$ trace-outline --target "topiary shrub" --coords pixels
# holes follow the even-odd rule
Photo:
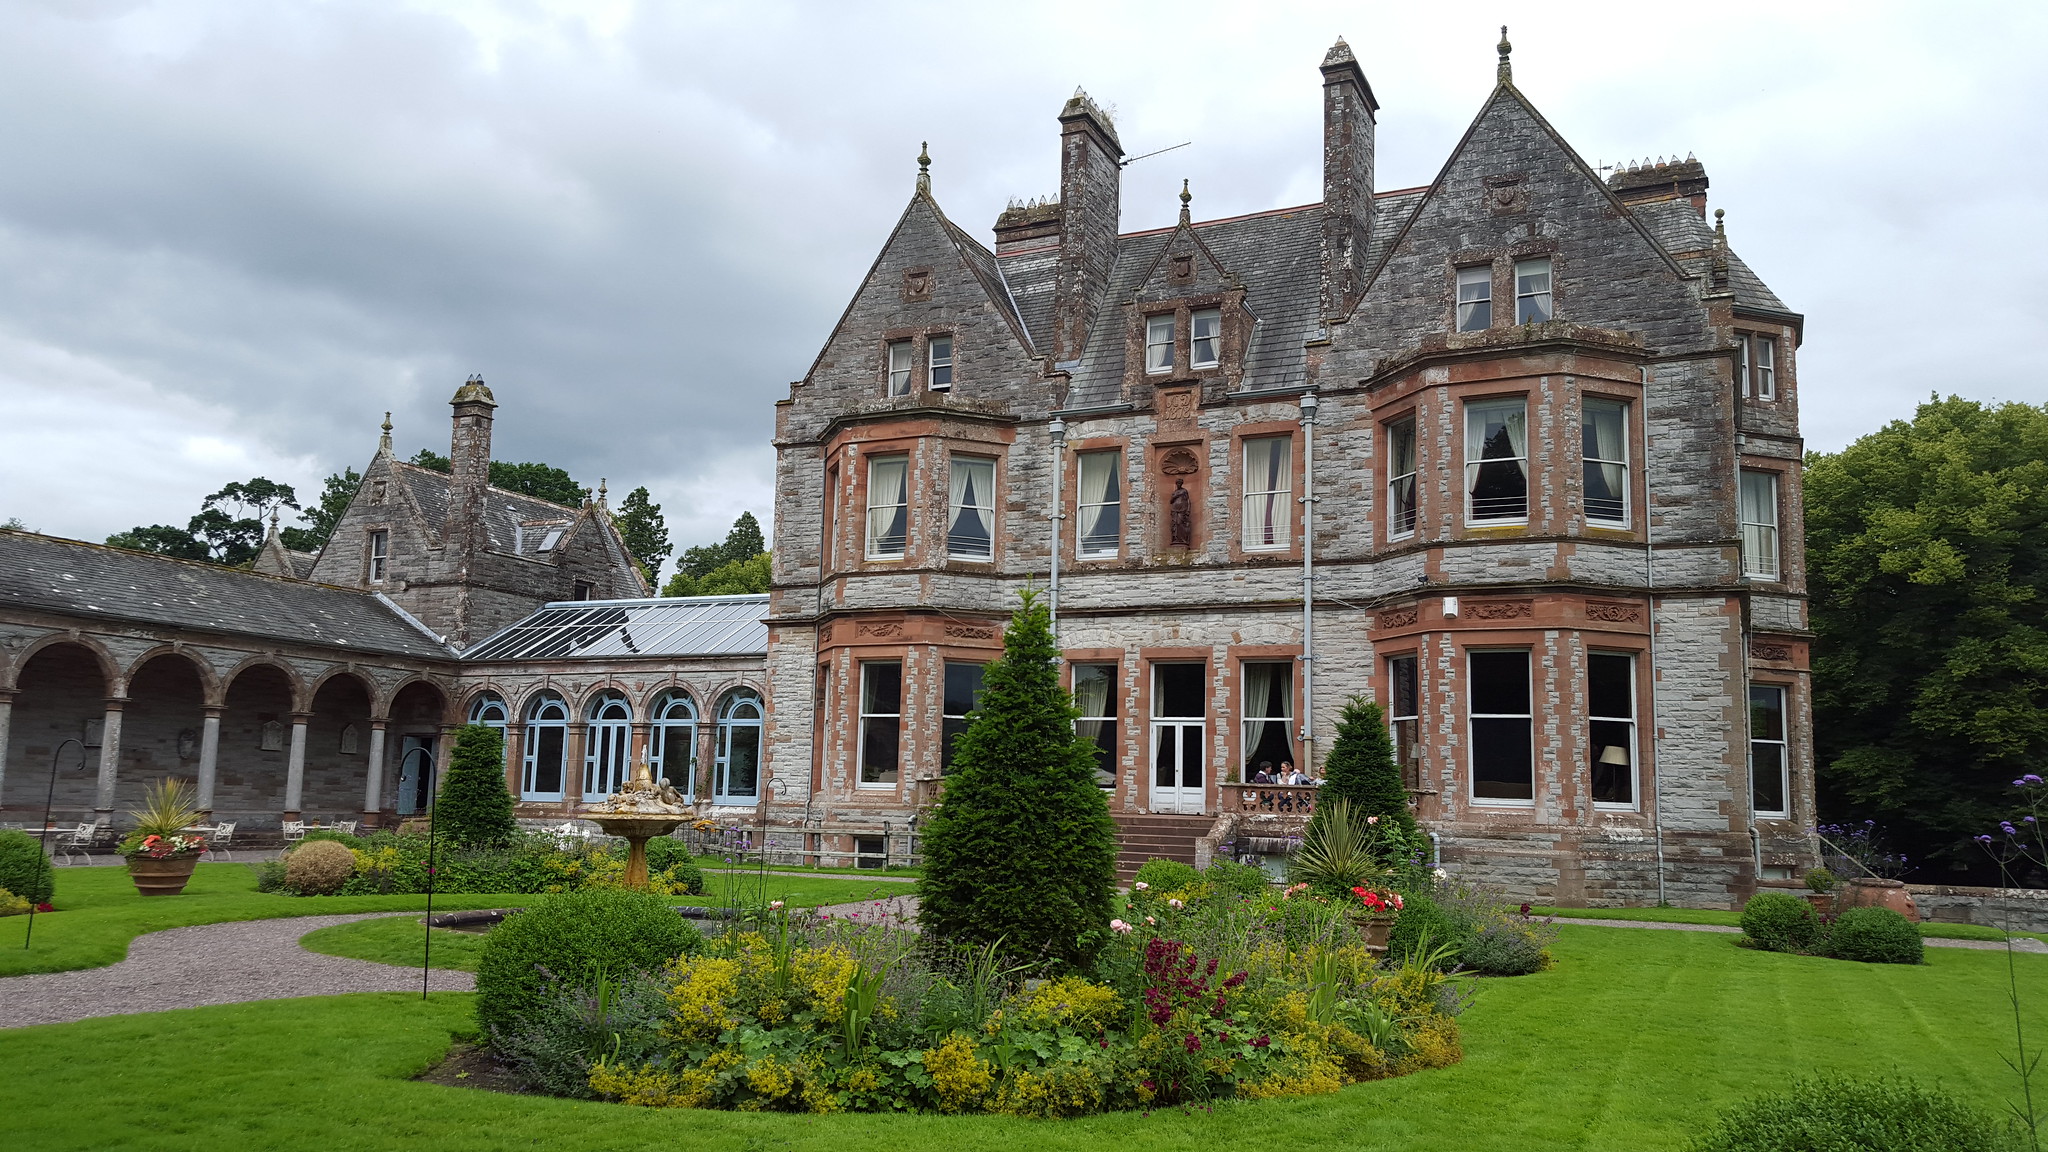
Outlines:
[[[485,725],[470,724],[458,731],[448,773],[434,805],[433,822],[434,833],[449,843],[466,846],[485,847],[508,844],[518,831],[514,813],[514,803],[507,787],[502,731]]]
[[[1769,951],[1799,953],[1811,952],[1820,939],[1820,924],[1811,906],[1803,899],[1786,893],[1764,892],[1754,896],[1745,904],[1740,921],[1744,935],[1754,947]]]
[[[52,899],[54,884],[51,865],[38,838],[17,830],[0,831],[0,887],[34,903],[43,903]]]
[[[681,885],[683,891],[691,895],[702,895],[705,890],[705,880],[702,872],[684,843],[669,837],[657,837],[646,842],[646,857],[650,873],[667,873],[673,883]]]
[[[1027,591],[1007,630],[1003,658],[985,668],[982,699],[956,743],[954,765],[923,838],[925,872],[919,886],[921,930],[931,937],[969,945],[1000,944],[1008,952],[1085,967],[1108,939],[1116,872],[1116,832],[1103,791],[1095,783],[1096,745],[1075,732],[1076,711],[1071,695],[1060,687],[1048,609],[1035,593]]]
[[[1845,910],[1828,926],[1821,952],[1834,958],[1864,962],[1918,964],[1924,960],[1924,941],[1917,927],[1896,911],[1878,907],[1858,907]]]
[[[1143,882],[1153,893],[1161,895],[1187,887],[1197,882],[1202,874],[1189,864],[1165,858],[1150,858],[1139,868],[1134,878],[1134,884]]]
[[[343,844],[322,840],[301,843],[288,854],[285,861],[285,886],[305,895],[329,895],[339,892],[355,872],[355,858],[353,852]]]
[[[1222,890],[1246,896],[1258,896],[1267,892],[1271,886],[1271,880],[1262,869],[1253,865],[1224,860],[1217,860],[1201,873],[1203,878]]]
[[[1709,1131],[1691,1141],[1690,1152],[1914,1152],[1924,1149],[1952,1152],[2016,1152],[2023,1146],[1995,1120],[1974,1110],[1950,1094],[1900,1078],[1852,1078],[1825,1074],[1793,1081],[1784,1091],[1753,1097],[1724,1111]]]
[[[600,973],[615,977],[658,970],[679,955],[694,953],[701,944],[701,934],[661,898],[645,892],[600,889],[544,896],[526,910],[509,916],[486,936],[476,972],[477,1019],[488,1035],[518,1033],[525,1018],[542,1004],[551,977],[566,988],[593,988]]]
[[[1350,698],[1340,712],[1331,750],[1323,765],[1324,777],[1317,794],[1315,823],[1330,800],[1349,800],[1353,817],[1361,822],[1373,817],[1392,825],[1379,836],[1380,847],[1404,851],[1421,842],[1421,832],[1409,808],[1409,798],[1382,708],[1358,695]]]

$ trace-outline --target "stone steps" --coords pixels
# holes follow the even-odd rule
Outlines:
[[[1127,883],[1147,860],[1158,858],[1175,860],[1193,866],[1196,860],[1196,841],[1208,834],[1216,819],[1211,815],[1149,815],[1118,813],[1115,817],[1118,829],[1118,878]]]

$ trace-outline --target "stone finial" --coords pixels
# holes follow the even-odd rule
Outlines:
[[[469,403],[479,403],[492,407],[496,406],[494,397],[480,374],[472,374],[457,391],[451,401],[451,406]]]
[[[1329,49],[1322,66],[1327,67],[1348,63],[1355,63],[1355,55],[1344,38],[1340,35],[1333,46]]]
[[[1498,55],[1497,76],[1498,82],[1505,84],[1512,84],[1512,75],[1510,59],[1512,47],[1507,35],[1507,26],[1503,25],[1501,29],[1501,38],[1497,46]]]
[[[929,170],[931,159],[928,153],[928,142],[921,142],[921,149],[918,157],[919,169],[916,185],[919,194],[929,196],[931,192],[931,180]]]
[[[606,478],[601,477],[597,492],[597,503],[599,507],[606,507],[608,491]]]
[[[279,517],[280,513],[278,507],[273,507],[270,512],[269,519],[269,534],[276,537],[279,533]]]
[[[1710,276],[1711,286],[1717,289],[1725,289],[1729,283],[1729,263],[1725,223],[1725,209],[1715,209],[1715,234],[1714,247],[1711,259]]]
[[[379,450],[382,454],[389,455],[392,451],[392,435],[393,425],[390,418],[391,414],[388,410],[384,415],[384,419],[381,425],[381,433],[379,445]]]
[[[1179,198],[1181,205],[1179,212],[1179,221],[1183,226],[1191,223],[1190,206],[1192,198],[1188,179],[1184,177],[1183,188],[1179,194]]]
[[[1717,242],[1725,246],[1726,241],[1725,220],[1725,209],[1716,208],[1715,213],[1715,228]]]

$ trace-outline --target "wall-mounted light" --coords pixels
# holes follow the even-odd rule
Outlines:
[[[1458,598],[1454,596],[1443,597],[1442,606],[1442,614],[1446,619],[1455,618],[1459,615],[1459,607]]]

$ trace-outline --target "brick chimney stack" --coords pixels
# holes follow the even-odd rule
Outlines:
[[[451,638],[462,644],[467,641],[468,602],[467,587],[473,572],[475,556],[489,542],[485,522],[492,444],[492,428],[495,398],[480,376],[472,376],[459,388],[450,401],[453,415],[450,457],[451,477],[444,538],[447,558],[454,565],[457,584],[462,588]]]
[[[1363,288],[1373,219],[1375,130],[1377,105],[1369,84],[1347,43],[1340,38],[1329,51],[1320,69],[1324,78],[1324,188],[1322,246],[1323,269],[1321,303],[1324,315],[1336,319],[1349,313]]]
[[[1090,326],[1101,303],[1115,259],[1120,215],[1120,162],[1123,152],[1111,119],[1078,87],[1058,118],[1062,126],[1060,259],[1055,281],[1054,318],[1054,359],[1061,362],[1077,359],[1085,347]]]

